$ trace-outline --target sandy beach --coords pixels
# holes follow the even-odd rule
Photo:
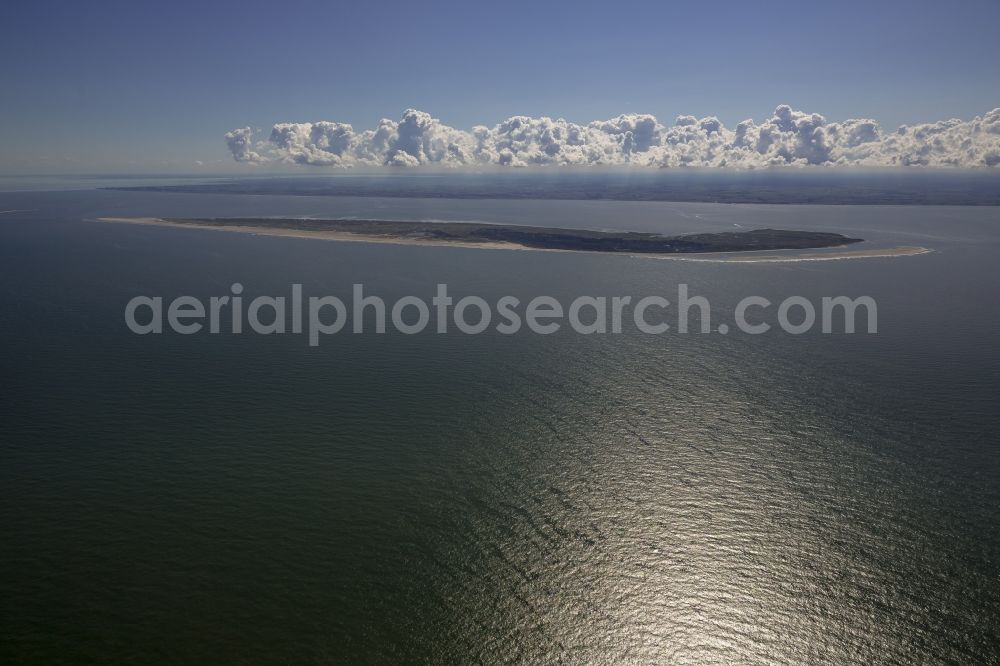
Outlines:
[[[674,255],[643,255],[644,258],[717,263],[785,263],[809,261],[827,261],[872,258],[887,258],[918,255],[930,253],[931,249],[919,246],[898,246],[900,247],[859,250],[850,250],[830,252],[820,252],[777,255],[764,255],[744,253],[721,253],[727,256],[703,256],[699,257]]]
[[[257,235],[305,238],[334,241],[425,246],[456,247],[488,249],[530,250],[562,252],[571,250],[531,248],[519,244],[504,242],[485,242],[453,241],[438,239],[404,238],[333,231],[301,231],[292,229],[240,226],[236,225],[216,226],[201,224],[185,224],[154,217],[127,218],[123,217],[100,217],[98,221],[106,222],[175,227],[179,228],[229,232],[247,233]]]
[[[585,252],[595,254],[610,254],[605,252],[530,247],[515,243],[498,241],[488,242],[457,241],[429,238],[406,238],[333,231],[302,231],[293,229],[223,225],[190,224],[172,221],[156,217],[99,217],[96,221],[116,223],[173,227],[225,232],[247,233],[257,235],[316,239],[331,241],[423,246],[451,247],[549,252]],[[694,256],[690,254],[653,254],[621,253],[632,258],[721,263],[782,263],[910,256],[930,253],[930,249],[918,246],[901,246],[892,248],[822,252],[775,254],[763,255],[750,252],[732,252],[714,253],[708,256]]]

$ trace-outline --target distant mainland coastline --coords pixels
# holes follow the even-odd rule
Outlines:
[[[878,205],[1000,205],[1000,170],[980,172],[925,170],[910,171],[890,170],[769,170],[738,172],[706,170],[681,170],[650,172],[615,171],[605,172],[527,170],[510,173],[399,175],[363,175],[225,178],[209,182],[166,185],[119,186],[108,189],[162,193],[403,198],[462,199],[700,202],[734,204]]]

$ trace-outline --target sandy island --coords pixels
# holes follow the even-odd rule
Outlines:
[[[101,217],[98,221],[106,222],[175,227],[187,229],[199,229],[215,231],[247,233],[257,235],[318,239],[323,240],[385,244],[475,248],[484,249],[533,250],[557,252],[570,252],[571,250],[532,248],[510,242],[483,242],[457,241],[423,238],[404,238],[333,231],[309,231],[280,228],[255,227],[234,225],[220,226],[213,226],[202,224],[186,224],[153,217],[128,218],[120,217]]]
[[[640,255],[646,258],[715,263],[784,263],[810,261],[824,261],[871,258],[886,258],[918,255],[930,253],[931,249],[919,246],[899,246],[899,247],[862,250],[853,250],[817,253],[806,253],[782,255],[764,255],[745,253],[721,253],[729,256],[699,257],[668,255]]]
[[[255,235],[306,238],[335,241],[404,245],[554,252],[584,252],[598,254],[612,254],[599,251],[532,247],[513,242],[499,241],[480,242],[434,238],[388,236],[327,230],[303,230],[257,226],[196,224],[173,221],[156,217],[100,217],[98,221],[116,223],[160,226],[228,232],[247,233]],[[933,251],[921,246],[901,246],[892,248],[803,253],[789,250],[790,254],[772,255],[757,254],[750,251],[738,251],[711,253],[707,256],[693,256],[687,253],[669,254],[619,253],[629,257],[638,258],[717,263],[778,263],[812,261],[825,261],[870,258],[885,258],[925,254]]]

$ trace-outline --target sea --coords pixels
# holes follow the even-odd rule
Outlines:
[[[989,206],[846,206],[201,194],[107,190],[89,182],[76,188],[13,187],[0,196],[0,663],[115,663],[758,664],[997,664],[1000,655],[1000,208]],[[542,334],[337,333],[310,347],[306,335],[131,333],[124,308],[134,296],[226,295],[238,281],[245,297],[286,295],[296,283],[308,294],[349,296],[355,282],[388,301],[412,294],[429,300],[441,282],[456,296],[499,297],[664,296],[673,302],[680,284],[710,300],[713,321],[731,321],[734,305],[751,294],[769,299],[871,296],[877,303],[878,333],[695,333]],[[677,234],[770,227],[836,232],[866,240],[852,249],[921,245],[933,251],[919,256],[773,263],[692,262],[605,255],[357,243],[98,222],[100,216],[272,216],[468,221]]]

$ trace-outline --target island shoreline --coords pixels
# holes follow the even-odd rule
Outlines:
[[[835,249],[848,247],[849,243],[811,248],[800,248],[753,250],[735,250],[692,252],[640,252],[553,248],[538,247],[500,240],[476,241],[451,239],[403,237],[330,230],[303,230],[291,228],[229,224],[212,224],[210,220],[180,222],[158,217],[100,217],[91,219],[101,222],[240,233],[265,236],[314,239],[318,240],[431,247],[454,247],[459,248],[600,254],[604,255],[615,254],[636,258],[659,259],[713,263],[772,263],[869,258],[885,258],[925,254],[933,251],[925,247],[915,246],[833,252],[812,252],[807,254],[763,255],[758,253],[768,251],[799,252],[803,249]],[[259,218],[262,222],[268,218]]]

